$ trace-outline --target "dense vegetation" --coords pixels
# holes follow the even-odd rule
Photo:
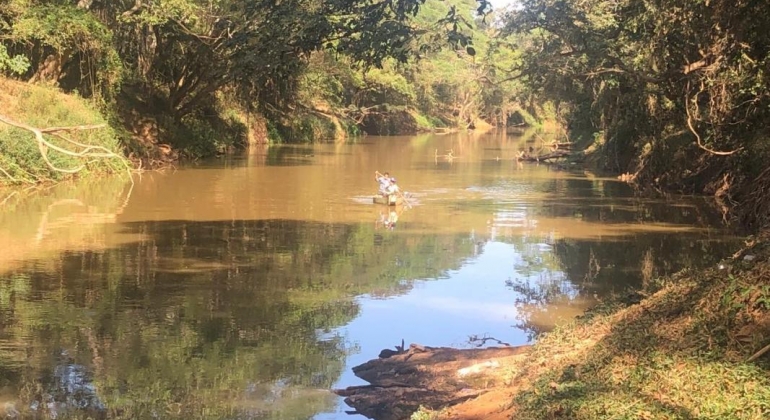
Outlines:
[[[769,76],[767,71],[770,47],[770,3],[759,1],[696,1],[674,0],[652,1],[598,1],[568,2],[557,0],[524,0],[516,11],[510,12],[505,19],[505,33],[516,34],[521,56],[519,75],[541,100],[552,100],[560,105],[560,113],[573,136],[597,147],[599,160],[603,167],[618,172],[629,171],[638,184],[655,189],[714,194],[728,208],[736,205],[745,224],[758,226],[769,222],[770,206],[767,195],[770,178],[766,163],[770,153],[766,123],[770,114]]]
[[[177,0],[158,1],[40,0],[3,0],[0,4],[0,72],[9,77],[50,84],[90,99],[115,127],[127,127],[121,142],[126,151],[149,161],[175,159],[178,152],[189,157],[201,157],[258,142],[321,141],[345,138],[359,133],[400,134],[445,127],[465,128],[488,123],[499,126],[557,120],[582,146],[591,150],[600,167],[615,172],[630,172],[630,179],[650,189],[713,194],[750,227],[768,223],[770,176],[764,163],[770,153],[763,124],[768,116],[768,4],[757,1],[599,1],[524,0],[504,13],[491,12],[487,2],[470,0],[402,0],[384,1],[296,0],[276,2]]]
[[[455,71],[479,67],[471,59],[477,54],[470,36],[479,31],[472,20],[476,10],[485,10],[489,5],[471,0],[429,1],[419,15],[425,0],[371,1],[324,1],[252,2],[233,0],[215,2],[195,0],[141,1],[6,0],[0,3],[0,71],[24,80],[47,83],[92,99],[131,130],[140,141],[169,143],[193,157],[208,155],[250,141],[316,141],[358,132],[360,126],[375,124],[374,131],[401,131],[460,121],[467,124],[474,115],[466,103],[452,109],[456,101],[470,101],[468,92],[461,91],[471,74]],[[427,81],[415,61],[403,68],[398,67],[410,60],[434,57],[444,48],[448,55],[439,59],[444,74]],[[444,108],[433,121],[416,113],[438,103]],[[395,130],[388,130],[388,121],[376,121],[375,114],[394,118]],[[126,144],[132,152],[145,152],[136,144]],[[398,118],[410,115],[405,130]]]

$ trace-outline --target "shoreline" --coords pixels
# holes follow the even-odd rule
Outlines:
[[[654,281],[629,300],[602,303],[572,322],[542,336],[531,346],[472,349],[435,348],[413,344],[407,349],[386,350],[377,358],[353,368],[355,374],[371,384],[335,390],[359,414],[378,420],[413,419],[420,420],[525,419],[693,418],[758,419],[770,416],[770,232],[749,238],[745,247],[715,267],[698,270],[687,270]]]

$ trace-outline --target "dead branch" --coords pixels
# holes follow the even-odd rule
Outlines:
[[[685,102],[684,104],[686,112],[687,118],[687,124],[689,129],[693,134],[696,138],[698,147],[703,150],[712,154],[717,155],[724,156],[731,155],[743,149],[739,148],[728,152],[718,151],[713,150],[708,148],[702,144],[702,140],[699,134],[695,129],[692,122],[692,116],[689,108],[689,104],[690,100],[687,93],[685,95]],[[703,91],[700,91],[695,95],[694,99],[697,105],[698,95]],[[688,81],[687,90],[689,93],[689,83]]]
[[[763,355],[769,351],[770,351],[770,344],[761,349],[749,358],[748,357],[747,362],[751,362],[755,360]]]
[[[58,133],[61,132],[79,131],[96,129],[105,127],[107,124],[73,126],[67,127],[60,127],[38,128],[11,119],[4,115],[0,114],[0,122],[28,131],[34,134],[38,147],[40,153],[47,166],[54,171],[59,172],[72,174],[80,171],[85,167],[85,163],[73,168],[60,168],[54,165],[50,160],[48,156],[48,150],[51,149],[65,155],[87,160],[87,164],[94,158],[100,159],[105,158],[118,158],[130,171],[130,165],[124,157],[111,151],[103,146],[83,144],[70,139]],[[73,151],[56,145],[46,140],[43,134],[51,134],[83,149],[79,151]],[[5,170],[1,171],[13,181],[16,181]]]
[[[487,336],[480,337],[476,335],[470,336],[468,341],[473,344],[477,347],[481,347],[486,344],[487,341],[494,341],[503,346],[510,347],[511,344],[502,341],[498,339],[493,337]]]
[[[571,157],[572,156],[578,156],[579,153],[576,154],[565,150],[555,150],[554,152],[538,155],[529,154],[525,151],[520,151],[517,155],[515,159],[518,161],[533,162],[545,162],[549,160]]]
[[[9,195],[1,202],[0,201],[0,206],[2,206],[9,200],[13,197],[17,195],[18,195],[18,191],[14,191]]]
[[[134,6],[130,9],[126,11],[124,11],[121,15],[121,17],[126,18],[130,17],[130,16],[138,14],[143,8],[148,7],[139,0],[136,0],[136,2]]]
[[[439,157],[445,158],[447,161],[451,162],[455,159],[459,157],[460,156],[455,156],[454,153],[453,149],[447,150],[447,154],[441,155],[438,154],[438,149],[435,149],[434,156],[434,160],[436,160],[437,161]]]
[[[2,172],[7,178],[11,180],[11,182],[18,182],[23,181],[28,183],[32,183],[31,181],[27,180],[23,180],[17,179],[10,175],[4,168],[0,167],[0,172]]]
[[[63,127],[52,127],[41,129],[39,130],[43,133],[52,133],[60,131],[71,131],[88,130],[102,128],[106,127],[106,124],[99,124],[95,125],[86,125]]]

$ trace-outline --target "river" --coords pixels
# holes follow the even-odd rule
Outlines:
[[[351,373],[351,368],[404,341],[432,346],[523,345],[603,299],[627,293],[660,275],[684,268],[715,264],[737,239],[721,226],[721,217],[703,200],[690,198],[642,199],[617,180],[540,164],[518,164],[512,159],[521,147],[540,147],[538,140],[502,133],[366,138],[351,143],[270,147],[189,166],[135,175],[133,184],[124,176],[60,185],[36,192],[0,195],[0,415],[43,418],[164,418],[355,419],[343,412],[350,409],[328,389],[363,383]],[[410,205],[391,209],[371,202],[375,170],[391,172],[408,195]]]

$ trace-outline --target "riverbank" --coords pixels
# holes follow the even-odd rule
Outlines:
[[[177,119],[138,87],[127,83],[111,103],[99,98],[84,98],[75,93],[67,93],[53,85],[29,83],[0,76],[0,143],[4,151],[0,155],[0,185],[30,185],[86,177],[91,173],[121,172],[131,166],[144,169],[166,167],[180,160],[196,160],[235,152],[259,145],[290,143],[340,142],[364,134],[352,120],[337,117],[325,104],[320,110],[301,107],[277,121],[271,121],[257,111],[248,111],[223,94],[219,95],[207,114]],[[408,115],[411,120],[399,129],[405,133],[429,132],[446,133],[461,130],[456,127],[435,127],[427,117],[415,111]],[[477,118],[476,125],[481,130],[492,129],[489,124]],[[38,138],[33,130],[43,130]],[[374,132],[384,131],[379,126]]]
[[[770,312],[770,233],[748,239],[746,247],[718,266],[704,270],[686,271],[648,283],[640,293],[602,304],[577,320],[541,337],[535,345],[527,348],[480,350],[433,349],[417,346],[354,368],[355,373],[374,385],[336,391],[359,412],[378,419],[401,419],[411,412],[411,419],[598,419],[621,418],[650,419],[676,418],[733,419],[761,419],[770,415],[770,353]]]
[[[75,95],[64,94],[53,88],[20,82],[0,77],[0,144],[2,148],[0,155],[0,185],[33,185],[43,182],[63,180],[86,176],[92,173],[113,173],[125,170],[130,166],[123,153],[122,139],[118,132],[91,103]]]

